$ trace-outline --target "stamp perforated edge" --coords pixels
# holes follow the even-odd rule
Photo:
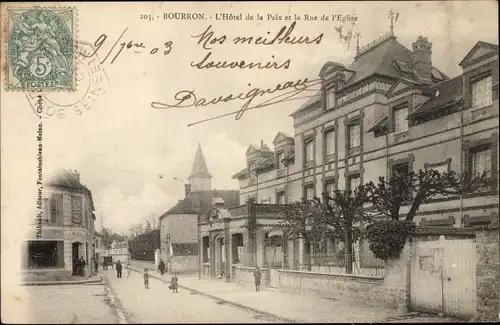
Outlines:
[[[2,52],[4,55],[4,59],[2,63],[2,70],[4,74],[4,90],[10,92],[31,92],[35,93],[52,92],[75,92],[78,88],[78,82],[76,78],[79,68],[77,63],[78,49],[79,16],[79,12],[77,8],[73,6],[43,6],[38,5],[24,6],[17,4],[13,6],[3,5],[1,9],[1,13],[4,17],[4,26],[1,32],[3,33],[4,37],[2,44],[4,48]],[[73,12],[73,59],[72,57],[73,65],[73,73],[72,77],[73,81],[73,86],[71,89],[51,88],[37,89],[9,88],[8,82],[9,74],[8,46],[9,36],[9,21],[8,10],[19,10],[40,9],[55,10],[68,9]]]

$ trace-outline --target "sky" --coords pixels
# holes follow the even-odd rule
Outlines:
[[[160,111],[151,107],[153,101],[175,104],[174,95],[182,89],[194,90],[198,97],[210,98],[247,91],[252,87],[269,88],[286,81],[304,78],[315,79],[324,63],[334,61],[349,65],[355,54],[355,42],[348,45],[340,40],[334,27],[339,25],[330,21],[298,21],[293,35],[314,37],[324,34],[320,44],[301,45],[279,44],[271,46],[220,44],[213,45],[212,56],[213,60],[279,61],[292,60],[288,70],[211,69],[199,70],[190,66],[190,62],[198,62],[209,52],[200,47],[193,36],[200,34],[211,24],[215,36],[227,35],[228,41],[237,36],[258,36],[275,33],[289,21],[198,21],[148,20],[140,19],[140,14],[161,15],[165,12],[205,12],[208,16],[223,12],[250,14],[312,15],[355,14],[359,21],[353,29],[361,34],[361,47],[389,30],[388,13],[390,9],[399,14],[394,30],[399,42],[409,48],[419,35],[427,36],[432,45],[432,63],[451,78],[461,72],[458,64],[479,40],[498,44],[497,23],[497,3],[492,1],[466,2],[388,2],[250,3],[136,3],[114,4],[74,3],[78,10],[77,39],[93,43],[102,34],[108,36],[96,53],[102,60],[124,29],[123,41],[144,44],[149,49],[172,40],[172,51],[167,55],[137,54],[126,48],[110,63],[117,50],[98,67],[107,73],[108,81],[101,84],[105,92],[95,98],[91,108],[78,115],[67,105],[64,118],[54,117],[43,121],[43,154],[44,176],[59,167],[79,170],[82,183],[88,186],[93,194],[98,227],[103,226],[125,234],[131,226],[153,216],[159,216],[184,197],[183,183],[190,172],[197,144],[201,144],[212,179],[212,187],[218,189],[238,189],[238,183],[230,177],[245,167],[245,152],[250,144],[259,144],[262,139],[269,147],[279,131],[294,135],[293,120],[289,115],[307,99],[287,102],[247,112],[238,122],[231,116],[188,127],[190,123],[240,109],[242,103],[237,101],[203,107],[180,107]],[[36,193],[36,139],[37,119],[23,92],[5,92],[2,79],[2,211],[14,218],[33,215]],[[59,104],[68,103],[83,96],[89,83],[89,72],[80,66],[78,91],[71,93],[47,93],[47,98]],[[345,23],[344,28],[349,29],[352,25]]]

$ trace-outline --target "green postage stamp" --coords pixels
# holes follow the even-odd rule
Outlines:
[[[8,30],[7,53],[7,90],[42,91],[52,91],[63,90],[70,91],[75,90],[75,25],[75,11],[71,8],[55,8],[34,7],[30,8],[7,8]]]

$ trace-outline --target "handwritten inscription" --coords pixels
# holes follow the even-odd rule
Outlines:
[[[204,107],[220,103],[240,100],[245,101],[239,111],[226,114],[223,116],[236,115],[234,119],[239,120],[247,110],[268,106],[291,100],[298,99],[298,95],[306,90],[310,91],[313,86],[318,85],[321,81],[320,79],[314,80],[309,80],[306,78],[293,81],[288,81],[282,84],[278,84],[274,87],[265,89],[257,88],[253,88],[247,92],[243,92],[239,94],[234,94],[224,95],[209,99],[201,97],[197,97],[194,90],[181,90],[173,96],[177,103],[172,104],[168,104],[157,102],[152,102],[151,107],[158,109],[166,109],[180,107],[184,108],[193,107]],[[277,95],[260,103],[254,104],[253,102],[256,98],[276,93]],[[285,90],[290,90],[287,92],[282,92]]]
[[[163,53],[163,55],[168,55],[172,51],[173,41],[168,41],[163,44],[163,47],[148,47],[142,42],[137,42],[132,40],[126,41],[119,43],[128,29],[128,26],[118,38],[102,60],[101,59],[100,64],[106,63],[114,51],[115,53],[110,62],[110,65],[114,63],[124,50],[131,51],[137,54],[140,54],[145,52],[151,54],[149,55],[154,55],[158,53]],[[87,58],[95,55],[99,52],[101,48],[106,42],[109,37],[105,34],[101,34],[94,43],[95,51],[89,54],[81,52],[80,51],[80,55]],[[117,49],[115,52],[115,48]]]

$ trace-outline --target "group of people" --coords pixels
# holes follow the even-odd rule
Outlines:
[[[84,275],[84,271],[86,266],[86,262],[82,255],[82,257],[79,258],[81,259],[77,259],[76,256],[73,260],[73,270],[72,275],[80,275],[82,278]]]

